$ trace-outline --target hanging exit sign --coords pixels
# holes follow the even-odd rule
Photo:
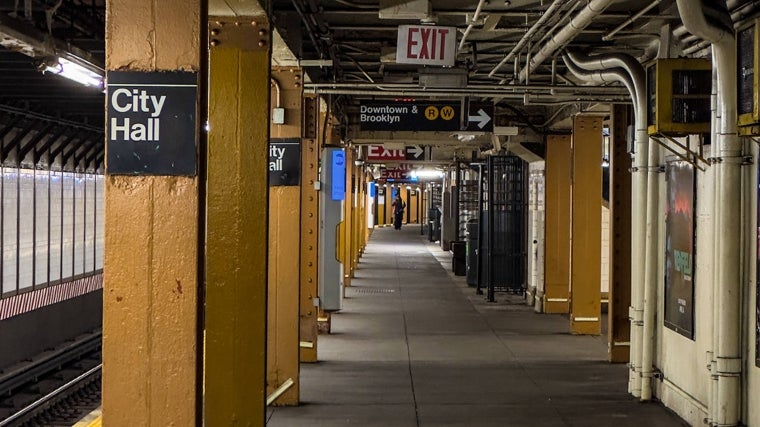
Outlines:
[[[398,30],[396,62],[401,63],[446,66],[454,66],[456,57],[456,28],[425,25],[401,25]]]

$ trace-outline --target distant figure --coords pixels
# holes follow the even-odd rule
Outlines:
[[[394,227],[396,230],[400,230],[403,216],[406,205],[403,201],[400,196],[397,196],[392,203],[393,212],[394,216]]]

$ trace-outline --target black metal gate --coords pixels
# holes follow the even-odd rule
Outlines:
[[[496,291],[524,292],[526,285],[527,253],[527,209],[526,170],[523,160],[515,156],[489,156],[480,176],[479,219],[480,226],[479,251],[480,258],[478,280],[478,292],[482,294],[482,288],[487,288],[487,300],[494,303]]]
[[[457,194],[455,218],[455,222],[456,236],[454,240],[460,240],[464,239],[466,230],[466,224],[469,219],[477,218],[479,209],[478,204],[479,188],[478,171],[478,167],[465,162],[458,162],[456,181]]]

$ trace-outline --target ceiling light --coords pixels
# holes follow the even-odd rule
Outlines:
[[[104,84],[102,71],[92,66],[86,66],[74,61],[61,57],[49,58],[43,61],[40,66],[43,72],[53,73],[69,79],[85,86],[89,86],[99,88],[103,88]]]
[[[441,178],[445,175],[442,171],[436,170],[420,169],[422,170],[413,170],[410,175],[416,178]]]

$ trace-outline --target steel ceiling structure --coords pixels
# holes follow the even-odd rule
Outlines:
[[[710,56],[708,45],[684,29],[673,0],[271,0],[242,2],[268,10],[283,45],[274,47],[273,63],[303,65],[310,81],[304,90],[323,95],[345,126],[344,135],[356,121],[356,112],[361,99],[390,99],[404,97],[486,101],[495,104],[497,125],[522,127],[538,134],[563,128],[570,114],[580,111],[605,111],[610,102],[629,102],[626,90],[616,83],[594,88],[575,79],[565,68],[560,56],[565,49],[574,49],[589,54],[612,52],[628,53],[644,63],[653,59],[666,47],[669,56]],[[44,55],[62,49],[76,54],[96,66],[104,63],[105,0],[0,0],[0,135],[6,140],[0,154],[3,163],[86,169],[102,167],[104,109],[102,92],[38,71]],[[394,62],[398,26],[404,24],[431,24],[456,27],[457,57],[455,67],[422,67]],[[735,27],[757,16],[760,6],[755,0],[728,0]],[[13,34],[22,34],[35,48],[13,43]],[[432,75],[437,84],[421,83],[420,74]],[[424,9],[422,14],[403,15],[407,7]],[[486,137],[480,144],[490,145]]]

